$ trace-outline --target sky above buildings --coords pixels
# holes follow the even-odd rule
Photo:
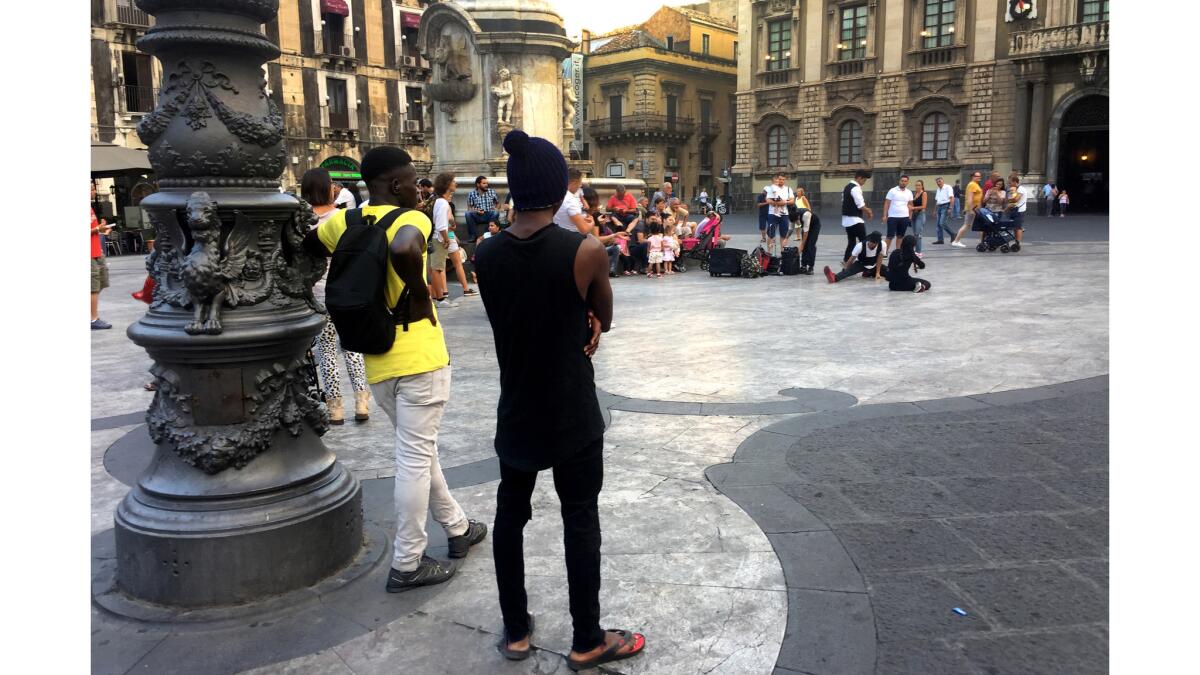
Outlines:
[[[623,26],[640,23],[646,20],[663,5],[677,6],[694,3],[698,0],[657,0],[649,2],[645,0],[548,0],[559,14],[563,17],[568,36],[574,38],[580,35],[581,29],[585,28],[597,33],[603,33]]]

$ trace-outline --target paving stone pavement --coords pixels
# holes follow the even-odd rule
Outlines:
[[[790,622],[777,663],[776,673],[1106,673],[1108,669],[1108,389],[1106,377],[1058,386],[1007,392],[1005,396],[966,397],[920,402],[910,407],[872,406],[803,417],[804,427],[785,421],[765,428],[744,441],[731,463],[710,467],[707,477],[752,516],[769,538],[783,566],[788,588]]]
[[[818,277],[715,280],[695,271],[662,280],[615,279],[616,320],[595,361],[603,403],[612,408],[605,446],[607,471],[601,509],[605,530],[604,621],[647,629],[653,649],[620,668],[620,673],[758,673],[810,663],[788,659],[788,643],[801,627],[819,630],[806,654],[825,654],[815,672],[867,672],[881,657],[897,664],[890,672],[934,672],[943,651],[975,664],[1003,664],[1009,645],[1028,655],[1055,654],[1055,627],[1008,632],[983,620],[1005,623],[1025,609],[983,609],[968,616],[987,625],[971,639],[924,638],[914,629],[860,652],[828,649],[877,613],[866,590],[874,583],[935,580],[940,588],[981,598],[1000,576],[970,576],[979,560],[993,560],[997,570],[1021,569],[997,526],[987,540],[967,522],[1004,512],[1005,491],[1042,504],[1018,526],[1053,534],[1097,527],[1094,514],[1107,509],[1106,489],[1094,471],[1055,476],[1050,468],[1088,456],[1072,442],[1037,457],[1019,447],[959,459],[982,474],[938,475],[938,453],[915,441],[901,466],[866,452],[888,435],[872,435],[840,455],[813,453],[800,474],[785,460],[760,461],[824,424],[936,413],[952,415],[997,404],[1020,403],[1025,389],[1083,378],[1108,373],[1108,244],[1080,222],[1065,236],[1045,236],[1056,224],[1040,224],[1017,257],[947,249],[927,253],[934,292],[920,296],[887,292],[871,281],[827,287]],[[201,672],[395,672],[561,672],[568,631],[556,499],[547,479],[534,494],[537,517],[527,532],[531,597],[537,596],[542,649],[536,661],[514,666],[499,659],[493,647],[499,627],[489,549],[472,553],[457,579],[409,610],[367,576],[361,603],[310,625],[295,619],[222,629],[209,640],[175,640],[188,649],[175,652],[163,628],[121,623],[97,610],[93,615],[95,672],[154,672],[155,665],[192,663]],[[127,434],[145,433],[139,418],[152,396],[141,389],[150,360],[123,333],[146,308],[128,297],[145,278],[141,258],[112,259],[113,286],[101,297],[101,313],[116,329],[92,332],[92,533],[102,540],[127,486],[105,468],[105,455]],[[473,515],[490,522],[495,490],[491,441],[498,390],[491,333],[477,298],[441,312],[454,367],[452,394],[439,441],[443,466],[455,477],[456,495]],[[862,527],[886,521],[887,509],[896,508],[906,523],[929,520],[920,509],[942,505],[917,488],[935,485],[963,514],[940,511],[920,533],[933,542],[979,540],[946,582],[928,567],[891,567],[849,575],[845,561],[863,553],[849,544],[835,551],[837,514]],[[332,429],[324,441],[366,485],[392,477],[392,433],[374,403],[371,422]],[[737,463],[755,464],[740,495],[733,483],[717,488],[704,477],[706,468],[731,461],[736,450]],[[838,476],[856,478],[859,486],[802,504],[787,490],[838,482]],[[791,549],[813,553],[807,563],[820,584],[793,588],[788,582]],[[1049,461],[1037,481],[1045,494],[1000,470],[1014,461]],[[794,509],[757,522],[740,499],[754,494]],[[1107,572],[1103,558],[1042,566],[1082,578]],[[1011,480],[1005,489],[969,490],[954,482],[982,478]],[[818,264],[835,264],[841,233],[819,245]],[[899,472],[889,490],[869,486],[889,466]],[[333,646],[297,650],[272,637],[289,632],[295,642]],[[785,472],[799,477],[779,486],[754,483]],[[734,245],[751,248],[758,237],[734,231]],[[1005,429],[979,429],[979,438],[1004,438]],[[895,647],[928,642],[927,655]],[[1084,506],[1063,512],[1056,496]],[[1098,622],[1078,634],[1104,637]],[[445,653],[469,655],[464,662],[447,661]]]

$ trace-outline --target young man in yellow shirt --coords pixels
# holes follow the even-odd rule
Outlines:
[[[451,372],[443,331],[429,295],[425,271],[428,239],[433,225],[426,215],[415,209],[419,201],[416,171],[408,152],[392,146],[378,146],[364,156],[360,171],[370,193],[370,205],[361,209],[363,217],[379,219],[398,207],[406,210],[386,229],[391,252],[385,296],[389,307],[396,306],[404,289],[410,289],[411,301],[406,327],[397,326],[393,346],[384,354],[364,354],[365,370],[375,398],[395,425],[396,470],[394,496],[397,520],[392,569],[385,589],[391,593],[450,580],[457,569],[426,555],[427,535],[424,529],[428,510],[447,532],[450,558],[461,558],[487,535],[486,525],[468,519],[448,489],[438,458],[437,433],[450,390]],[[305,249],[320,255],[330,256],[347,227],[345,210],[341,210],[308,234]]]
[[[982,204],[983,191],[979,183],[982,177],[981,172],[977,171],[972,174],[970,181],[965,189],[965,196],[963,208],[964,223],[951,243],[954,247],[965,248],[961,240],[965,234],[971,230],[976,215],[976,211]]]

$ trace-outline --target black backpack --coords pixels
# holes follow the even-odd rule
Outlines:
[[[341,236],[332,255],[326,287],[326,306],[345,350],[367,354],[383,354],[390,350],[394,342],[396,323],[402,323],[407,332],[407,305],[410,299],[410,289],[405,288],[395,308],[389,308],[386,301],[387,271],[391,261],[387,230],[396,219],[409,209],[395,208],[376,222],[372,215],[364,219],[361,208],[346,211],[346,229]]]

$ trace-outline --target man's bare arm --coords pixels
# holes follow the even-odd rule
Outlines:
[[[411,313],[408,318],[410,323],[428,318],[435,327],[437,322],[428,288],[424,278],[424,269],[423,254],[427,244],[425,238],[417,227],[412,225],[404,225],[399,228],[391,243],[390,249],[392,266],[409,291],[411,299]]]

